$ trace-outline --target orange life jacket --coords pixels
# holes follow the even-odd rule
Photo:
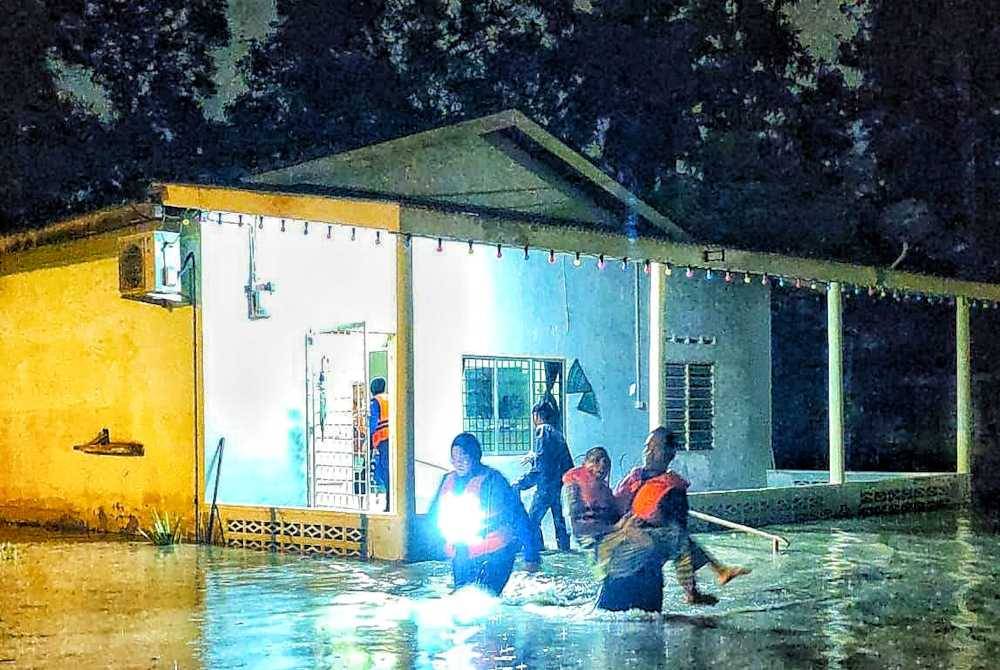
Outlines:
[[[604,510],[615,510],[615,501],[611,490],[605,482],[597,479],[591,471],[584,466],[578,466],[567,471],[563,476],[562,480],[564,485],[576,485],[580,493],[580,500],[589,512],[597,513]]]
[[[687,481],[672,471],[667,471],[643,482],[634,496],[631,507],[633,515],[648,522],[657,523],[661,521],[659,517],[659,506],[662,499],[673,490],[680,490],[685,491],[690,486]]]
[[[485,532],[482,539],[467,545],[468,555],[473,558],[497,551],[507,546],[513,539],[513,534],[509,528],[493,528],[499,515],[498,511],[484,507],[482,525]],[[463,491],[463,495],[467,493],[478,499],[482,508],[482,500],[480,494],[482,486],[487,477],[487,473],[473,477],[466,485]],[[440,498],[454,493],[457,477],[456,473],[450,472],[446,477],[440,491]],[[454,558],[456,551],[455,545],[446,542],[444,549],[447,557]]]
[[[371,437],[371,445],[374,449],[383,442],[389,440],[389,408],[388,397],[384,392],[373,397],[378,402],[379,412],[379,420]]]

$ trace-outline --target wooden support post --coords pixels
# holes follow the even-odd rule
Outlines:
[[[970,307],[968,298],[959,295],[956,300],[956,350],[957,354],[956,367],[957,424],[956,447],[956,471],[960,474],[969,474],[971,469],[972,425],[971,353],[970,332]]]
[[[394,488],[404,554],[409,554],[411,526],[416,516],[414,466],[414,403],[413,270],[412,246],[407,235],[397,235],[396,250],[397,263],[396,274],[396,347],[395,351],[396,393],[395,407],[396,447],[395,459],[396,473]]]
[[[829,423],[829,483],[834,484],[843,484],[845,479],[844,429],[843,404],[843,351],[841,287],[840,282],[830,282],[827,291],[828,320],[827,324],[828,336],[828,401]]]

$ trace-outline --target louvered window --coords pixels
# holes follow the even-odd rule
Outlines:
[[[712,449],[714,445],[714,365],[710,363],[668,363],[665,367],[665,404],[666,428],[677,435],[678,445],[681,449],[692,450],[703,450]]]

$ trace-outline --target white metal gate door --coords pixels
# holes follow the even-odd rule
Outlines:
[[[368,427],[369,411],[367,335],[364,322],[341,325],[329,330],[311,331],[306,335],[306,415],[310,448],[308,465],[310,506],[350,511],[364,511],[368,509],[371,486]]]

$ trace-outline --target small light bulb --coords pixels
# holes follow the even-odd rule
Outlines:
[[[605,262],[604,255],[600,254],[598,258],[597,267],[599,270],[603,270],[605,267]]]
[[[524,248],[524,253],[523,257],[525,261],[529,261],[529,247],[526,245]]]
[[[695,273],[692,267],[688,266],[685,272],[685,276],[688,278],[693,278]]]
[[[751,274],[749,273],[745,273],[743,278],[744,284],[750,284],[752,280]]]
[[[309,223],[307,220],[304,224],[303,233],[304,235],[308,235],[309,231]]]
[[[382,242],[381,237],[381,231],[376,231],[375,240],[375,246],[381,246]]]
[[[705,275],[705,279],[710,281],[713,277],[713,274],[711,269],[707,269]]]
[[[550,250],[549,253],[548,260],[549,264],[555,264],[556,260],[556,255],[554,251],[555,250]]]
[[[766,273],[761,275],[761,284],[764,285],[768,285],[769,283],[769,279]]]
[[[441,238],[438,238],[437,241],[436,251],[440,253],[443,252],[443,242]],[[352,241],[354,238],[354,233],[352,228]]]
[[[502,256],[502,248],[500,244],[496,244],[496,258],[501,260]]]
[[[646,275],[650,274],[651,267],[650,260],[645,260],[643,266],[643,270]]]
[[[581,256],[580,252],[576,252],[574,257],[573,264],[576,267],[580,267],[582,263],[581,258]]]
[[[624,257],[621,262],[621,269],[622,271],[626,271],[628,269],[628,265],[629,261],[628,257]]]
[[[732,276],[731,272],[727,271],[724,274],[724,280],[727,284],[732,282]]]
[[[473,242],[471,239],[468,243],[468,255],[471,255],[470,256],[474,254],[474,249]]]
[[[673,270],[672,266],[669,262],[664,265],[664,272],[665,276],[672,276]]]
[[[332,239],[332,225],[328,225],[327,235],[327,239]]]
[[[281,220],[281,225],[280,230],[282,233],[286,232],[286,223],[284,219]]]

